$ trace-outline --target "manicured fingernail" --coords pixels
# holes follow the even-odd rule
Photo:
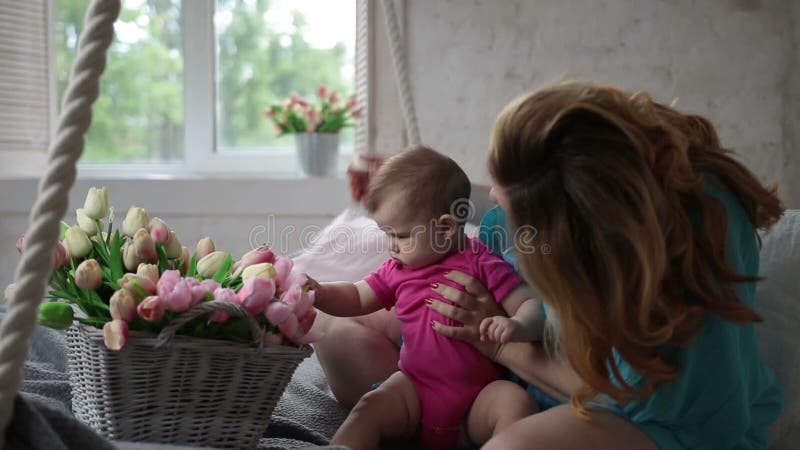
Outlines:
[[[425,304],[430,305],[432,304],[432,299],[425,299]]]
[[[431,282],[433,283],[430,283],[430,286],[434,289],[435,289],[439,287],[439,283],[435,282]]]
[[[449,269],[448,271],[445,271],[444,274],[445,276],[449,274],[450,273]]]

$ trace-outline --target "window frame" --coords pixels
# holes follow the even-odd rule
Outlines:
[[[113,179],[134,178],[144,173],[151,177],[163,179],[180,179],[224,177],[242,178],[255,176],[282,179],[302,178],[295,157],[294,149],[287,149],[264,151],[219,150],[217,141],[216,100],[216,31],[214,25],[215,0],[191,0],[191,8],[187,0],[182,0],[183,15],[182,32],[183,43],[184,143],[184,157],[183,161],[150,163],[78,163],[78,174],[79,178],[100,178]],[[371,121],[367,112],[358,126],[364,128],[366,148],[354,148],[353,152],[367,151],[370,141]],[[51,30],[55,29],[55,0],[49,0],[48,22]],[[345,166],[353,155],[340,153],[339,169],[336,176],[343,176]],[[366,2],[367,22],[371,24],[374,13],[374,2],[367,0],[356,0]],[[54,117],[58,108],[55,90],[55,70],[51,70],[53,93],[52,111]],[[51,66],[55,67],[55,38],[51,37]],[[372,64],[368,63],[366,84],[371,87]],[[364,109],[369,111],[370,89],[365,92]],[[371,25],[367,46],[371,47],[374,32]],[[209,95],[186,95],[190,93],[207,92]],[[368,49],[367,60],[371,59],[372,50]],[[51,141],[55,136],[55,125],[51,132]]]

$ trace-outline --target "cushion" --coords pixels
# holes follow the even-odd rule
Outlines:
[[[793,448],[800,440],[800,210],[788,210],[780,221],[762,236],[760,275],[765,279],[758,284],[756,308],[765,321],[758,328],[761,351],[768,365],[774,369],[779,383],[784,390],[786,398],[786,407],[772,428],[770,434],[771,448]]]

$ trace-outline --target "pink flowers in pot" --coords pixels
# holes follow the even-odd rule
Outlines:
[[[283,105],[274,105],[265,109],[264,113],[267,118],[273,122],[278,134],[311,132],[324,133],[337,133],[343,128],[352,125],[352,120],[360,117],[361,110],[355,97],[351,97],[344,103],[338,92],[329,89],[323,85],[316,90],[316,101],[309,101],[294,93],[290,97]]]

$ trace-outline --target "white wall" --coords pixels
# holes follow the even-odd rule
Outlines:
[[[453,1],[405,0],[405,21],[412,85],[423,141],[456,158],[473,179],[487,181],[484,156],[493,119],[507,101],[540,85],[566,76],[611,83],[629,90],[646,90],[658,100],[669,102],[678,97],[678,108],[707,116],[717,125],[724,145],[737,149],[745,163],[764,181],[780,180],[781,192],[788,205],[800,208],[800,157],[797,126],[800,115],[800,82],[797,78],[800,8],[798,2],[782,0],[645,0],[574,0],[567,2],[551,0]],[[384,102],[376,105],[375,115],[398,117],[394,103]],[[393,82],[393,78],[382,78],[378,81]]]
[[[492,121],[504,104],[521,93],[565,75],[614,83],[628,89],[645,89],[662,102],[678,98],[678,107],[707,116],[718,126],[724,144],[738,150],[746,164],[764,180],[780,180],[782,195],[790,207],[800,207],[800,130],[800,80],[797,75],[800,32],[800,2],[783,0],[572,0],[568,2],[553,0],[402,0],[411,78],[423,141],[458,159],[474,180],[488,182],[484,159]],[[238,254],[250,247],[249,236],[254,227],[267,224],[269,213],[275,214],[274,228],[322,226],[350,202],[345,180],[220,180],[126,181],[84,180],[73,189],[69,218],[90,185],[108,185],[119,221],[130,204],[137,203],[171,224],[190,247],[203,235],[213,235],[220,247]],[[373,55],[372,141],[379,152],[394,152],[405,146],[390,60],[378,1],[371,4],[376,8]],[[0,181],[0,289],[10,282],[18,258],[13,246],[18,235],[24,231],[35,192],[34,181]],[[288,237],[288,252],[300,248],[299,230]]]

